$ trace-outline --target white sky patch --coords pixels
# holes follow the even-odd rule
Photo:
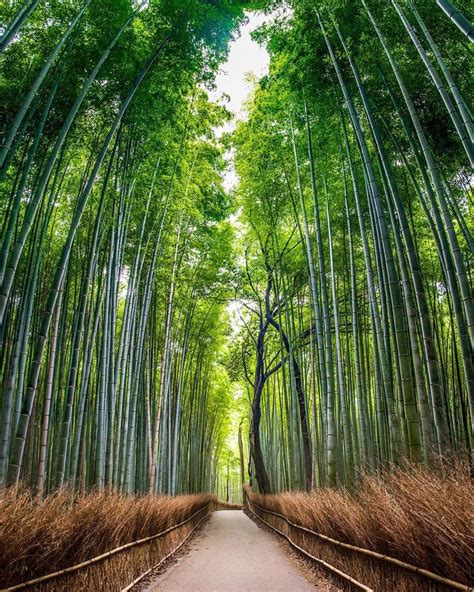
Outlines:
[[[247,74],[252,72],[258,79],[268,73],[269,63],[269,56],[267,50],[251,39],[251,33],[271,19],[271,16],[255,12],[247,13],[248,22],[242,26],[240,36],[230,44],[230,49],[227,61],[221,67],[215,80],[216,88],[211,94],[212,100],[219,101],[224,93],[230,97],[227,107],[237,116],[243,116],[243,106],[253,86],[247,79]]]
[[[269,55],[266,49],[251,39],[251,33],[271,19],[271,15],[267,15],[257,12],[247,13],[248,22],[242,26],[239,37],[231,43],[227,61],[221,67],[215,81],[215,90],[209,93],[211,100],[224,104],[234,115],[233,119],[225,125],[216,130],[218,136],[224,132],[231,132],[235,127],[237,119],[242,119],[246,117],[244,105],[252,90],[252,84],[249,78],[249,73],[258,79],[267,74],[269,69]],[[237,185],[237,178],[233,164],[233,156],[230,152],[225,155],[228,162],[228,168],[224,175],[223,182],[225,189],[229,191]],[[228,95],[227,101],[223,95]]]

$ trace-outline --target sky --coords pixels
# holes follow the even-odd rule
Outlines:
[[[245,117],[244,103],[252,90],[252,84],[247,79],[249,72],[258,78],[268,73],[269,63],[269,56],[267,50],[251,39],[251,33],[269,19],[269,16],[253,12],[247,13],[248,22],[242,26],[239,37],[231,42],[227,61],[221,67],[215,81],[215,89],[209,94],[212,100],[223,103],[234,114],[234,118],[227,124],[217,130],[218,135],[224,131],[233,131],[237,119]],[[236,185],[237,179],[232,163],[232,153],[227,153],[226,157],[229,164],[228,169],[224,175],[223,181],[225,189],[230,190]],[[224,93],[229,96],[229,100],[223,100]]]
[[[231,43],[227,61],[222,65],[215,81],[216,89],[212,94],[214,99],[218,101],[224,92],[231,98],[227,106],[235,115],[242,115],[243,105],[253,87],[246,80],[246,76],[250,71],[258,78],[268,73],[269,57],[267,50],[251,39],[251,33],[269,19],[268,16],[258,13],[247,13],[248,21],[241,29],[241,35]]]

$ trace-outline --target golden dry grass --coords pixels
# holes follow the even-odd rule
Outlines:
[[[397,469],[381,477],[365,476],[359,488],[353,493],[344,490],[322,489],[311,493],[291,492],[266,496],[250,493],[251,500],[266,509],[282,514],[295,523],[340,541],[379,552],[468,585],[473,583],[474,533],[473,488],[467,467],[459,463],[440,476],[419,465]],[[394,588],[388,584],[389,578],[394,579],[393,568],[346,551],[315,541],[312,548],[328,561],[333,561],[343,570],[369,585],[368,576],[377,590],[382,582],[385,590],[421,589],[421,583],[404,586],[395,578]],[[293,539],[302,532],[292,528],[290,535]],[[385,569],[391,573],[384,578],[382,573]],[[425,589],[439,589],[433,586]]]
[[[51,495],[40,503],[26,490],[16,491],[12,489],[3,492],[0,499],[0,589],[80,563],[127,543],[156,534],[186,519],[209,503],[214,505],[218,502],[213,495],[185,495],[174,498],[166,496],[147,496],[141,497],[125,496],[109,492],[92,492],[82,496],[75,496],[69,491],[63,490]],[[177,530],[166,542],[158,541],[152,558],[147,550],[137,549],[139,561],[144,568],[160,561],[160,553],[165,554],[191,531],[191,523],[181,534]],[[128,578],[136,577],[136,571],[132,569],[129,573],[121,574],[119,579]],[[110,590],[120,589],[120,585],[111,581],[105,589]],[[125,562],[119,557],[110,563],[120,564]],[[74,589],[83,589],[78,584]],[[90,581],[83,586],[90,586]]]

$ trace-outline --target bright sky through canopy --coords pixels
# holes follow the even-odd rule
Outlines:
[[[248,73],[252,73],[258,78],[268,73],[269,57],[268,52],[256,42],[251,39],[251,33],[264,23],[269,17],[259,13],[249,13],[247,23],[242,26],[240,37],[231,43],[228,59],[221,68],[215,80],[216,90],[212,93],[214,100],[219,100],[224,93],[230,97],[227,107],[236,115],[240,115],[244,103],[252,89],[251,83],[246,79]]]
[[[263,24],[270,17],[260,13],[247,13],[248,21],[242,26],[239,37],[231,43],[227,61],[222,65],[215,81],[215,90],[209,94],[211,99],[217,102],[221,101],[224,94],[230,98],[225,103],[228,109],[234,114],[234,118],[228,124],[217,130],[218,135],[224,131],[232,131],[235,126],[236,117],[244,117],[243,106],[252,89],[252,84],[247,75],[252,74],[258,79],[268,73],[269,63],[269,56],[267,50],[251,39],[251,33]],[[224,174],[224,186],[230,191],[236,184],[237,180],[232,160],[232,154],[227,153],[228,167]]]

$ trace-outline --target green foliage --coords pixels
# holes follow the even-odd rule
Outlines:
[[[200,491],[214,486],[213,464],[223,444],[229,405],[229,383],[225,369],[214,360],[226,339],[225,307],[233,264],[233,230],[227,219],[235,205],[222,188],[223,150],[213,131],[231,116],[224,108],[210,102],[206,93],[244,16],[242,2],[194,0],[152,0],[140,6],[127,0],[91,1],[33,96],[0,173],[2,229],[16,231],[2,241],[2,275],[16,250],[20,253],[11,288],[3,286],[6,308],[1,364],[2,370],[3,430],[1,472],[3,483],[9,468],[19,458],[19,475],[43,492],[67,481],[76,486],[111,486],[123,490]],[[25,97],[71,22],[85,4],[80,0],[40,3],[2,55],[0,70],[1,117],[0,138],[5,139]],[[139,86],[109,144],[96,177],[90,177],[116,113],[146,63],[159,50],[156,63]],[[76,113],[72,108],[83,86],[113,38],[131,18],[95,76]],[[56,153],[52,148],[69,113],[73,123]],[[19,6],[7,3],[0,14],[0,23],[9,24]],[[38,179],[47,173],[45,191],[36,194]],[[55,368],[50,387],[44,382],[49,363]],[[203,462],[192,471],[190,456],[200,454]],[[92,192],[83,199],[86,179],[93,179]],[[23,432],[32,440],[25,453],[22,444]],[[79,216],[78,230],[71,234],[72,221]],[[58,280],[64,256],[66,263],[62,280]],[[51,404],[53,411],[50,422],[44,420]],[[21,407],[24,428],[18,425]],[[44,465],[37,462],[47,450]]]
[[[332,431],[336,439],[337,481],[342,484],[353,483],[361,466],[373,469],[412,453],[409,442],[424,434],[423,460],[431,463],[433,453],[472,446],[467,423],[473,370],[466,353],[472,350],[463,327],[472,313],[470,288],[446,269],[446,258],[456,257],[456,274],[472,278],[471,202],[468,162],[453,121],[392,2],[366,2],[385,37],[429,147],[422,143],[390,63],[362,3],[342,0],[294,0],[286,4],[268,3],[275,17],[253,36],[271,53],[270,75],[257,82],[248,107],[249,119],[239,123],[233,138],[239,182],[237,193],[244,230],[240,245],[246,256],[240,272],[240,297],[246,305],[242,335],[232,349],[232,369],[241,355],[247,362],[247,377],[252,384],[259,354],[255,343],[265,319],[264,297],[269,275],[273,278],[271,305],[281,302],[277,310],[303,374],[316,473],[315,484],[335,484],[328,474],[334,443],[327,434]],[[263,451],[275,490],[301,486],[303,463],[294,377],[286,359],[282,369],[270,378],[261,401]],[[416,6],[462,96],[468,98],[473,64],[463,38],[431,1],[418,0]],[[286,355],[277,334],[265,333],[264,359],[267,369]],[[442,78],[443,74],[416,21],[409,2],[399,2]],[[365,95],[360,92],[349,58],[360,73]],[[407,409],[408,383],[417,395],[412,407]],[[450,81],[445,84],[456,109],[460,109]],[[276,461],[274,455],[279,441],[287,448]],[[311,134],[312,164],[309,157],[306,116]],[[412,422],[417,435],[406,436]],[[462,371],[453,375],[450,360]],[[331,407],[335,413],[335,427],[330,424]],[[446,229],[453,227],[455,234],[446,239]],[[428,149],[432,150],[433,162],[425,160]],[[469,300],[461,311],[459,297]],[[340,77],[328,49],[330,44]],[[310,164],[315,168],[313,188]],[[414,418],[406,421],[415,406]]]

